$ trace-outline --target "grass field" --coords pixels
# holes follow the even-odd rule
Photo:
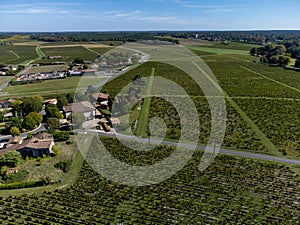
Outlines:
[[[214,41],[196,40],[192,40],[180,39],[180,43],[185,46],[200,46],[212,48],[227,49],[236,50],[240,50],[249,51],[253,48],[255,47],[256,48],[261,46],[253,44],[248,44],[236,42],[228,42],[228,44],[225,44],[220,41]]]
[[[81,77],[70,77],[63,79],[52,80],[46,81],[39,83],[26,84],[22,85],[10,86],[6,87],[2,92],[7,92],[7,95],[1,97],[16,97],[36,95],[40,95],[44,96],[62,93],[67,93],[74,92],[77,88],[81,89],[81,88],[85,89],[89,86],[88,85],[97,83],[106,80],[106,78],[101,78],[94,76],[89,76],[87,80],[87,78],[83,79],[83,82],[80,82],[80,86],[78,87],[79,82],[81,79]]]
[[[12,76],[0,76],[0,86],[5,83],[9,81],[14,77]]]
[[[70,67],[67,65],[53,65],[49,66],[36,66],[32,67],[25,72],[24,74],[39,73],[43,73],[55,71],[64,71],[68,69]]]
[[[189,46],[187,48],[193,51],[199,51],[211,53],[216,54],[238,54],[245,55],[249,54],[249,51],[245,50],[228,49],[222,48],[203,47],[201,46]]]

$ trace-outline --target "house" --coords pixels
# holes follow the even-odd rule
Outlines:
[[[18,168],[8,168],[5,172],[6,175],[11,174],[19,173],[17,172],[19,171]]]
[[[90,102],[86,101],[81,101],[83,102],[78,102],[72,103],[67,106],[64,106],[63,109],[66,119],[67,118],[74,113],[83,113],[84,116],[86,120],[89,120],[95,118],[96,110],[95,108]]]
[[[98,100],[100,103],[104,101],[108,101],[109,97],[109,95],[104,93],[100,93],[98,97]]]
[[[55,99],[49,99],[44,101],[43,105],[46,106],[50,104],[56,105],[58,101],[57,101],[56,97]]]
[[[59,56],[48,56],[48,59],[62,59],[64,57],[57,55]]]
[[[43,133],[38,135],[37,135],[30,139],[26,140],[25,140],[20,144],[16,143],[16,144],[11,145],[4,149],[3,153],[7,153],[6,152],[15,150],[18,151],[23,158],[30,157],[36,157],[44,155],[50,156],[48,155],[55,155],[55,154],[52,150],[53,145],[54,147],[54,140],[52,134]]]
[[[8,100],[0,100],[0,108],[9,108],[10,107],[12,102]]]
[[[23,140],[22,137],[18,136],[16,137],[14,137],[10,138],[7,144],[7,147],[17,144],[22,144]]]
[[[111,123],[114,125],[119,125],[120,124],[120,120],[117,118],[110,118]]]

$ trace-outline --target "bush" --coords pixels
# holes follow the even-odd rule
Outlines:
[[[57,142],[61,142],[69,140],[70,136],[71,135],[67,132],[59,131],[55,130],[51,130],[47,132],[52,134],[55,141]]]
[[[55,145],[52,147],[52,150],[55,154],[57,156],[61,154],[59,153],[61,153],[59,148]]]
[[[68,161],[62,161],[54,165],[54,167],[61,170],[65,173],[66,173],[70,170],[71,166],[71,160],[66,160]]]
[[[18,189],[34,187],[38,187],[47,185],[46,181],[44,180],[42,180],[40,181],[21,182],[15,183],[10,184],[0,185],[0,190],[5,190]]]

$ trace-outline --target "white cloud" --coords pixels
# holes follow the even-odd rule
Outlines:
[[[201,19],[202,18],[186,18],[175,16],[171,14],[155,15],[143,11],[137,10],[129,12],[119,11],[113,11],[105,13],[104,14],[104,18],[112,20],[125,21],[134,21],[132,22],[139,21],[146,21],[151,23],[170,24],[186,25],[203,23],[203,20],[205,20],[205,18]]]
[[[28,7],[30,8],[14,9],[4,10],[0,10],[0,13],[5,14],[31,14],[29,15],[36,14],[68,14],[73,12],[75,11],[67,10],[62,10],[53,8],[45,7],[31,7],[33,8]]]

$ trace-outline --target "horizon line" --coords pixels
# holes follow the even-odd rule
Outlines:
[[[159,29],[139,30],[133,30],[135,29],[129,30],[131,29],[125,30],[120,30],[122,29],[118,30],[51,30],[39,31],[35,30],[27,31],[18,31],[14,30],[10,31],[9,30],[1,31],[0,29],[0,33],[56,33],[77,32],[105,32],[245,32],[250,31],[254,32],[261,31],[300,31],[300,29],[202,29],[204,30],[190,29],[187,30],[183,29],[176,29],[174,30],[170,29],[162,30],[164,29]]]

